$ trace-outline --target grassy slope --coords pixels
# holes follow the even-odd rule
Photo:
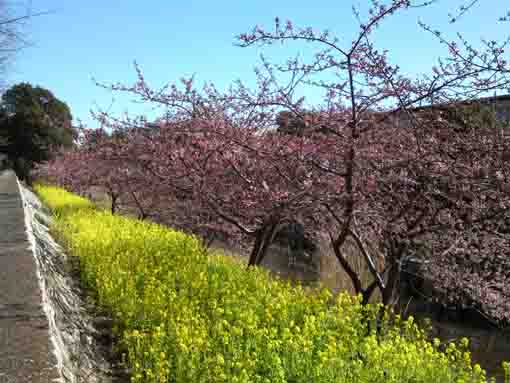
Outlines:
[[[451,344],[445,352],[440,352],[437,344],[430,343],[413,323],[397,320],[385,323],[381,332],[376,334],[373,324],[378,309],[377,305],[361,306],[356,298],[341,294],[334,300],[328,290],[318,290],[312,293],[270,277],[267,271],[256,268],[247,271],[244,265],[231,258],[223,256],[207,256],[196,238],[157,225],[118,216],[94,209],[91,202],[54,187],[38,186],[37,191],[44,202],[53,209],[56,216],[54,231],[72,254],[80,258],[83,279],[97,294],[98,304],[109,309],[112,314],[136,382],[425,382],[485,382],[484,373],[478,365],[472,366],[469,354],[458,345]]]

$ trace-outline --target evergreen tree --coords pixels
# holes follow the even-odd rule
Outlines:
[[[7,154],[19,177],[23,179],[27,178],[30,170],[34,164],[50,159],[53,151],[59,148],[72,146],[76,137],[76,133],[72,126],[72,116],[69,108],[66,103],[58,99],[48,89],[26,83],[22,83],[12,87],[3,94],[0,111],[0,142],[3,142],[1,150]]]

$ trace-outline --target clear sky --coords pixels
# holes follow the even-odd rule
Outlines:
[[[86,0],[31,0],[33,11],[52,10],[50,14],[34,18],[23,28],[31,46],[23,50],[16,59],[8,79],[10,84],[24,81],[47,88],[70,106],[73,116],[92,128],[98,125],[90,116],[90,109],[104,108],[118,114],[127,111],[131,114],[146,113],[147,109],[131,103],[129,98],[109,93],[94,84],[93,78],[101,82],[119,82],[130,85],[135,80],[134,61],[139,63],[148,81],[156,86],[176,81],[183,76],[195,74],[198,82],[212,81],[221,88],[236,79],[253,81],[253,67],[258,63],[260,50],[256,48],[241,48],[234,46],[235,35],[248,31],[256,25],[271,27],[276,16],[283,20],[291,19],[296,26],[311,26],[316,30],[328,29],[348,41],[355,35],[356,28],[351,9],[352,4],[366,9],[367,1],[336,0],[308,1],[296,0],[216,1],[180,0]],[[376,32],[378,47],[390,49],[393,63],[399,64],[407,73],[418,73],[428,69],[442,50],[435,40],[417,27],[418,18],[437,27],[453,38],[456,30],[461,30],[469,39],[500,39],[509,35],[510,23],[500,25],[496,19],[510,9],[507,0],[481,0],[458,24],[448,25],[447,14],[469,0],[442,0],[427,9],[413,10],[391,18]],[[303,49],[299,44],[291,44],[287,47],[279,46],[263,52],[269,57],[282,59]]]

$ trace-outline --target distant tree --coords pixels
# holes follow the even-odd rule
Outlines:
[[[7,82],[6,77],[12,63],[15,58],[17,53],[29,45],[23,32],[23,29],[27,22],[34,17],[42,16],[51,13],[51,11],[41,11],[35,12],[31,9],[30,2],[24,1],[13,2],[4,0],[0,0],[0,89],[5,90]]]
[[[12,15],[12,7],[8,5],[5,1],[0,1],[0,86],[5,86],[5,74],[9,66],[17,51],[25,44],[19,31],[20,24],[28,17],[26,15],[19,17]]]
[[[63,147],[67,148],[72,146],[77,134],[71,125],[72,115],[67,104],[58,99],[48,90],[38,86],[34,87],[27,83],[22,83],[12,87],[2,95],[0,110],[0,141],[4,142],[3,150],[8,156],[19,176],[23,179],[27,178],[28,174],[34,163],[50,159],[52,150]]]

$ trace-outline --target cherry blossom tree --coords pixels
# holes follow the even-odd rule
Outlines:
[[[284,64],[272,64],[266,57],[257,71],[257,89],[250,89],[238,81],[223,93],[210,84],[198,90],[192,78],[158,89],[151,89],[137,66],[138,80],[132,87],[119,84],[104,86],[116,92],[127,92],[163,108],[162,119],[148,124],[147,119],[120,120],[101,112],[95,116],[118,136],[98,137],[90,132],[80,148],[44,165],[47,176],[78,191],[98,184],[114,195],[135,205],[141,218],[168,219],[168,224],[206,237],[223,232],[228,240],[252,244],[248,265],[259,265],[278,233],[291,222],[301,222],[309,233],[327,233],[332,251],[365,303],[378,288],[384,304],[397,304],[401,271],[407,259],[426,253],[430,260],[428,273],[438,280],[438,288],[459,299],[474,304],[497,319],[509,319],[496,302],[509,301],[500,286],[508,282],[510,239],[508,230],[510,137],[507,129],[484,117],[482,109],[473,115],[470,100],[491,89],[508,85],[508,67],[503,44],[487,43],[483,51],[474,50],[467,42],[458,46],[422,23],[422,27],[449,48],[449,55],[417,79],[403,75],[399,67],[390,63],[390,52],[376,48],[373,38],[378,26],[394,14],[429,5],[406,0],[374,1],[366,17],[354,11],[360,27],[347,45],[331,34],[276,21],[272,31],[259,27],[239,36],[239,46],[268,45],[278,42],[308,43],[319,48],[310,63],[291,58]],[[345,254],[347,240],[356,245],[374,279],[366,287]],[[472,256],[496,265],[496,271],[484,272],[482,267],[460,270],[452,260]],[[318,87],[325,92],[324,102],[315,108],[307,107],[299,91],[304,87]],[[293,129],[274,129],[279,115],[279,124],[294,118]],[[489,283],[488,274],[498,276],[494,286]],[[427,101],[434,101],[427,107],[420,106]]]
[[[405,257],[411,255],[418,239],[430,239],[439,232],[455,233],[454,227],[467,211],[477,216],[469,218],[461,232],[468,233],[473,222],[485,220],[487,183],[479,174],[484,165],[494,167],[492,174],[502,174],[506,166],[497,160],[507,145],[506,140],[481,126],[472,126],[474,133],[464,131],[457,135],[458,125],[447,120],[437,113],[417,112],[415,108],[423,101],[432,99],[441,103],[468,99],[492,88],[506,86],[508,77],[508,63],[501,57],[505,50],[495,43],[487,43],[485,52],[477,52],[465,41],[463,49],[469,53],[465,56],[457,46],[442,39],[440,33],[433,34],[450,48],[450,56],[431,69],[431,73],[414,80],[401,75],[398,67],[389,63],[388,52],[377,50],[371,38],[378,25],[394,14],[415,7],[428,5],[396,0],[388,3],[373,1],[366,20],[355,10],[360,30],[346,47],[341,46],[338,39],[326,31],[318,32],[310,28],[296,28],[290,21],[283,24],[277,18],[273,32],[257,26],[251,32],[239,35],[240,46],[266,45],[278,42],[304,42],[314,44],[321,48],[308,64],[295,59],[284,65],[273,65],[264,59],[267,82],[275,87],[273,104],[285,103],[294,112],[301,103],[292,101],[298,81],[327,90],[326,110],[317,114],[319,130],[328,134],[333,142],[327,149],[336,156],[328,160],[328,166],[318,166],[317,170],[334,180],[335,188],[323,191],[320,202],[337,225],[329,225],[332,248],[352,281],[356,291],[367,301],[376,287],[380,288],[384,304],[393,304],[398,297],[397,290],[401,266]],[[362,288],[360,279],[348,263],[341,249],[350,236],[357,244],[375,278],[371,285]],[[385,269],[381,271],[375,268],[374,254],[370,254],[369,244],[378,244],[372,252],[384,258]],[[509,194],[502,189],[489,191],[497,194],[503,212]],[[277,84],[277,73],[291,74],[291,83],[283,85]],[[328,71],[335,73],[330,82],[314,77]],[[434,250],[446,256],[451,248],[440,249],[440,240]],[[508,250],[508,238],[501,242],[501,250]],[[465,189],[471,190],[470,198],[465,197]],[[473,203],[479,208],[473,213]],[[430,31],[423,23],[423,29]]]

